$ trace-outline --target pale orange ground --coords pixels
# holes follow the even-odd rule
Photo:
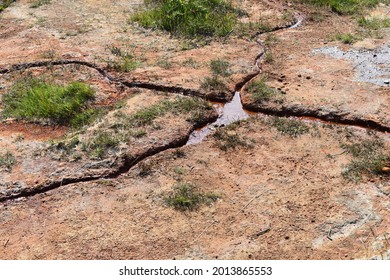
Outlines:
[[[266,122],[270,117],[258,115],[228,131],[229,135],[237,135],[252,146],[222,151],[218,146],[219,140],[210,135],[201,144],[166,150],[147,158],[116,178],[64,185],[53,190],[25,198],[11,199],[0,203],[0,259],[294,259],[332,259],[389,258],[390,184],[388,177],[363,178],[358,184],[347,181],[340,175],[352,158],[339,146],[346,141],[372,137],[363,129],[309,122],[310,132],[296,138],[281,134]],[[105,67],[107,59],[114,59],[108,48],[113,45],[135,53],[139,61],[139,67],[131,73],[110,73],[127,80],[149,81],[167,85],[176,85],[198,90],[205,77],[210,76],[209,61],[218,58],[229,61],[233,75],[225,80],[231,90],[245,76],[256,71],[255,58],[262,48],[255,40],[234,37],[189,50],[182,49],[186,42],[159,31],[142,30],[127,23],[128,16],[142,1],[72,1],[56,0],[37,9],[30,8],[29,0],[20,0],[5,10],[0,16],[0,69],[17,63],[41,60],[74,59],[89,61]],[[188,136],[193,128],[186,114],[166,114],[145,128],[146,137],[131,137],[102,161],[92,160],[85,154],[80,161],[49,149],[47,140],[60,141],[77,133],[82,141],[87,141],[100,129],[112,132],[111,126],[121,121],[118,112],[128,116],[165,98],[174,99],[177,95],[138,89],[127,89],[104,78],[94,70],[83,67],[66,66],[34,69],[0,76],[0,94],[4,94],[16,80],[30,72],[34,75],[47,75],[62,83],[77,79],[90,84],[97,92],[96,106],[104,106],[111,110],[101,121],[78,133],[61,127],[26,124],[10,120],[0,123],[0,156],[9,149],[18,161],[11,171],[0,168],[0,197],[22,190],[31,190],[47,182],[58,181],[65,177],[105,176],[120,165],[123,154],[141,156],[149,150]],[[313,53],[314,49],[326,46],[336,46],[343,49],[376,48],[388,41],[389,33],[386,29],[382,39],[369,38],[352,46],[329,40],[329,36],[341,32],[353,32],[356,27],[355,20],[326,13],[324,22],[310,21],[310,9],[299,6],[288,6],[282,1],[251,1],[243,1],[243,6],[250,14],[249,21],[265,17],[273,26],[283,23],[285,12],[306,14],[306,19],[300,28],[274,32],[275,39],[269,46],[274,61],[262,64],[262,72],[268,76],[269,85],[285,90],[287,105],[299,105],[345,112],[389,126],[389,88],[366,83],[353,82],[355,72],[353,63]],[[192,182],[202,191],[211,191],[221,196],[216,202],[192,212],[180,212],[167,206],[164,199],[178,182]],[[384,152],[389,151],[389,134],[377,134],[385,143]],[[242,91],[243,102],[251,102],[251,96]],[[382,14],[389,9],[385,6],[373,12]],[[267,34],[256,39],[266,40]],[[161,61],[170,62],[166,68]]]

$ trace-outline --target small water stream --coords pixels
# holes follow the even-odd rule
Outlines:
[[[225,104],[219,103],[214,102],[213,105],[216,109],[219,114],[218,119],[214,122],[194,131],[190,136],[188,141],[187,141],[186,145],[191,145],[199,143],[207,136],[211,134],[216,128],[225,126],[230,124],[236,121],[246,119],[251,115],[257,114],[256,113],[245,110],[242,105],[241,101],[240,92],[235,92],[233,99],[229,102]]]

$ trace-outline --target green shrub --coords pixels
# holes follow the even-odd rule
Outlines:
[[[202,83],[201,84],[201,88],[205,90],[214,91],[218,91],[223,92],[228,91],[228,89],[225,83],[220,79],[216,76],[211,76],[213,77],[206,77]]]
[[[213,193],[207,192],[209,193],[201,193],[197,187],[192,184],[188,183],[179,183],[173,187],[173,193],[164,199],[167,205],[172,207],[177,210],[184,211],[190,210],[195,210],[199,208],[203,204],[210,204],[215,201],[220,197]]]
[[[89,86],[83,83],[77,82],[73,82],[66,86],[47,82],[41,79],[33,78],[30,77],[16,82],[9,92],[4,95],[2,99],[4,105],[3,116],[31,121],[42,120],[48,120],[54,123],[63,124],[71,124],[84,110],[88,108],[88,102],[94,98],[94,90]]]
[[[173,34],[187,37],[208,36],[227,36],[232,30],[237,21],[238,11],[234,9],[231,3],[224,0],[152,0],[145,3],[148,9],[144,11],[139,11],[131,16],[130,20],[137,23],[146,28],[158,28],[169,32]]]
[[[262,79],[258,80],[254,80],[250,81],[246,87],[246,91],[251,94],[255,102],[259,103],[264,102],[266,102],[276,98],[280,95],[279,91],[266,85],[266,78],[263,77]]]

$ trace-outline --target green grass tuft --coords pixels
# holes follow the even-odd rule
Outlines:
[[[31,3],[30,8],[36,8],[40,7],[44,5],[50,4],[51,2],[51,0],[35,0]]]
[[[299,120],[284,118],[274,117],[271,122],[271,125],[277,129],[277,130],[283,134],[286,134],[292,137],[297,137],[304,134],[309,132],[309,127],[303,122]]]
[[[368,18],[362,17],[358,19],[358,22],[359,26],[363,27],[370,30],[378,30],[384,28],[390,28],[390,18],[379,18],[373,17],[375,18]]]
[[[346,33],[348,34],[338,34],[334,37],[338,40],[345,44],[350,44],[354,43],[360,39],[359,37],[354,35],[350,33]]]
[[[273,88],[269,87],[266,83],[266,79],[264,76],[262,79],[258,80],[254,80],[248,83],[246,87],[246,91],[252,95],[253,99],[256,103],[260,103],[269,101],[273,100],[278,101],[281,96],[281,92]]]
[[[201,88],[205,90],[211,91],[215,91],[224,92],[228,91],[228,89],[226,85],[221,79],[216,76],[211,76],[213,77],[206,77],[202,83],[201,84]]]
[[[374,7],[380,3],[389,3],[389,0],[299,0],[300,2],[322,7],[328,7],[332,11],[339,14],[343,15],[347,15],[358,14],[362,13],[364,9]]]
[[[3,0],[2,3],[2,5],[0,5],[0,12],[1,12],[6,8],[12,3],[16,0]]]
[[[130,17],[130,21],[136,22],[143,27],[148,28],[156,28],[167,31],[175,35],[187,37],[210,36],[225,36],[232,32],[234,25],[236,24],[239,11],[235,9],[231,3],[224,0],[152,0],[145,2],[147,10],[137,12]]]
[[[229,68],[230,66],[229,62],[224,60],[218,59],[214,60],[212,60],[210,64],[210,68],[213,74],[213,75],[218,76],[227,77],[231,75],[231,72]]]
[[[184,211],[190,211],[198,209],[203,203],[208,205],[217,200],[220,196],[210,192],[206,193],[201,193],[197,187],[192,184],[188,183],[179,183],[174,186],[172,194],[165,198],[165,201],[168,206],[172,207],[177,210]]]
[[[342,144],[341,147],[350,154],[351,154],[353,158],[350,164],[346,165],[346,169],[343,173],[344,178],[354,182],[358,182],[362,179],[362,175],[372,176],[377,175],[389,176],[389,172],[385,173],[385,167],[390,167],[390,152],[385,150],[384,144],[382,140],[376,139],[372,139],[368,140],[364,140],[356,143],[348,144]]]
[[[88,102],[94,98],[95,94],[93,89],[89,86],[83,83],[77,82],[73,82],[66,86],[59,85],[54,83],[50,83],[40,79],[30,77],[16,82],[9,92],[4,95],[2,99],[4,106],[3,115],[6,117],[12,117],[29,121],[48,120],[54,123],[67,125],[73,122],[78,123],[83,122],[77,118],[86,120],[85,111],[88,107]],[[81,113],[85,117],[80,117]]]
[[[82,144],[82,150],[90,155],[91,158],[102,159],[109,151],[117,148],[120,142],[120,139],[114,135],[111,134],[107,132],[99,132],[97,135],[87,142]]]

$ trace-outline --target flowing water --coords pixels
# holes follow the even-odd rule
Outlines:
[[[207,136],[213,132],[216,128],[225,126],[230,124],[236,121],[246,119],[251,115],[256,113],[249,112],[243,109],[239,92],[236,92],[232,100],[226,104],[220,103],[214,103],[213,105],[216,109],[219,114],[218,119],[214,122],[202,128],[196,130],[190,135],[189,139],[186,144],[191,145],[199,143]]]

